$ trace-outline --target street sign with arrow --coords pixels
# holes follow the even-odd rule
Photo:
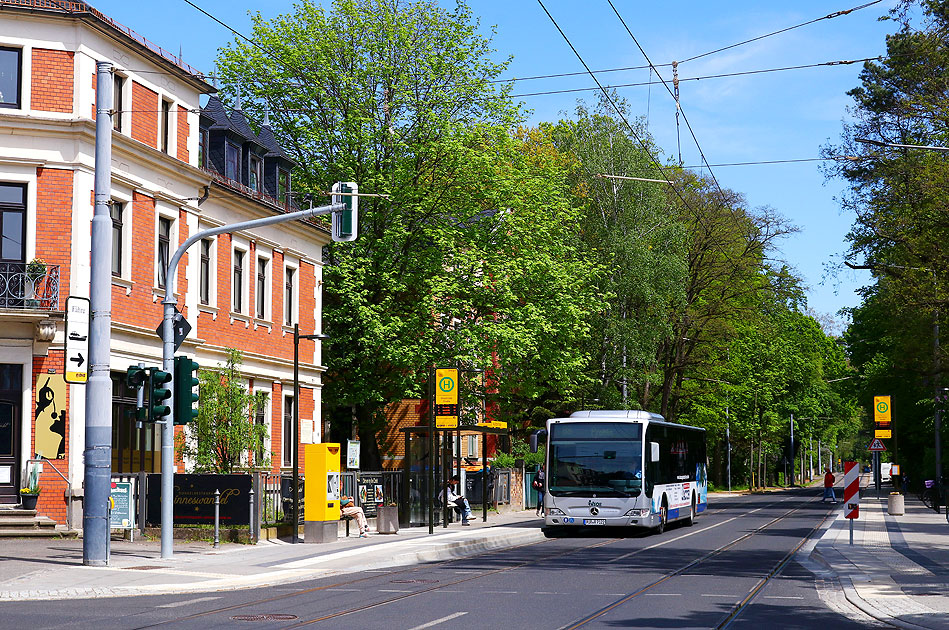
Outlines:
[[[81,297],[69,296],[66,301],[66,322],[65,363],[64,370],[66,383],[85,384],[88,379],[88,363],[90,299]]]

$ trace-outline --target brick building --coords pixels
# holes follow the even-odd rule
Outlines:
[[[43,457],[39,511],[61,523],[81,524],[86,386],[64,382],[65,304],[67,296],[89,297],[91,227],[93,208],[96,61],[110,61],[115,65],[112,152],[112,307],[111,368],[113,376],[112,472],[160,471],[160,429],[148,424],[138,428],[125,412],[135,406],[135,393],[125,386],[125,370],[132,364],[161,365],[161,346],[155,330],[161,320],[165,261],[190,235],[207,228],[283,213],[291,206],[291,161],[276,143],[266,120],[256,134],[239,108],[228,112],[201,73],[82,2],[51,3],[40,0],[0,0],[0,341],[0,503],[16,503],[34,457]],[[244,352],[243,372],[251,389],[269,393],[269,405],[255,420],[269,426],[269,470],[288,468],[293,447],[289,430],[293,407],[293,325],[298,322],[302,334],[319,332],[321,319],[322,247],[330,241],[329,231],[312,223],[293,222],[201,240],[188,251],[177,271],[178,307],[193,328],[180,350],[203,366],[222,365],[231,346]],[[300,442],[320,442],[321,355],[318,341],[301,341]]]

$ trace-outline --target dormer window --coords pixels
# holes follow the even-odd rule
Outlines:
[[[277,198],[281,205],[287,206],[289,202],[290,186],[290,172],[279,168],[278,175]]]
[[[225,142],[225,177],[234,181],[239,181],[240,165],[240,148],[236,145],[230,142]]]
[[[261,192],[261,186],[263,179],[263,161],[259,156],[251,155],[250,159],[248,179],[248,187],[255,192]]]
[[[198,166],[203,167],[208,167],[208,159],[210,140],[210,135],[208,129],[200,129],[199,133],[198,156]]]

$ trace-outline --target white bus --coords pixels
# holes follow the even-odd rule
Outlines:
[[[684,520],[690,525],[707,507],[706,432],[700,428],[665,422],[661,415],[643,411],[596,411],[577,411],[568,418],[555,418],[547,421],[547,428],[531,435],[531,447],[536,451],[539,443],[546,443],[546,485],[544,499],[545,534],[551,535],[572,527],[592,526],[653,528],[661,534],[669,521]]]

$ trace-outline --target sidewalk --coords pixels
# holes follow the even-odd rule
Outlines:
[[[853,545],[850,544],[850,523],[844,516],[844,507],[841,501],[826,524],[820,537],[812,541],[802,549],[811,561],[824,568],[839,584],[847,601],[870,617],[896,627],[911,629],[949,629],[949,526],[944,513],[938,514],[925,506],[913,495],[906,495],[904,514],[898,517],[887,514],[887,496],[893,488],[884,485],[880,500],[872,488],[863,488],[859,511],[859,518],[853,521]]]
[[[472,518],[472,526],[462,528],[456,523],[447,528],[437,527],[430,537],[427,526],[402,529],[396,535],[372,534],[367,538],[350,537],[324,544],[293,544],[283,541],[267,541],[254,545],[223,544],[216,551],[206,542],[175,541],[173,558],[165,560],[160,557],[160,543],[156,541],[131,542],[112,540],[109,567],[84,567],[81,540],[32,540],[26,545],[22,539],[0,539],[0,601],[64,599],[207,592],[272,585],[354,572],[440,560],[541,541],[544,537],[532,510],[490,516],[488,523]]]

